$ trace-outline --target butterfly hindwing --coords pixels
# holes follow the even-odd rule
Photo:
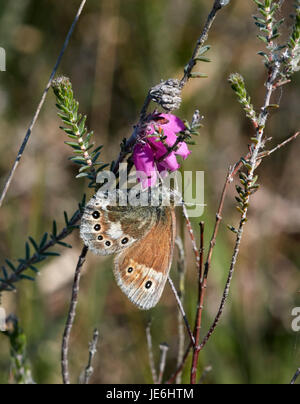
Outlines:
[[[176,222],[174,209],[169,207],[161,207],[156,209],[156,222],[145,236],[133,245],[122,252],[116,258],[114,272],[116,280],[122,290],[133,303],[142,309],[148,310],[155,306],[161,297],[165,284],[167,280],[172,262],[173,253],[175,238],[175,232]]]

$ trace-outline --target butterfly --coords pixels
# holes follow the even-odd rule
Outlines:
[[[176,221],[174,204],[167,206],[160,205],[156,206],[120,206],[110,194],[105,194],[100,189],[87,205],[83,215],[80,230],[80,234],[85,244],[93,252],[100,255],[107,255],[116,254],[114,262],[114,275],[117,283],[129,300],[141,309],[148,310],[154,307],[160,299],[167,281],[172,262],[176,233]]]

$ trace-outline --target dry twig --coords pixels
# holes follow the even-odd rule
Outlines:
[[[95,354],[96,356],[97,350],[97,346],[99,338],[99,330],[95,329],[93,334],[93,338],[89,345],[89,356],[88,363],[80,379],[80,384],[89,384],[89,381],[94,371],[92,364]]]
[[[45,89],[42,95],[42,97],[36,111],[29,127],[27,131],[15,161],[4,187],[0,197],[0,207],[1,207],[5,198],[13,178],[26,147],[30,137],[33,129],[38,118],[45,101],[46,97],[59,66],[69,42],[69,41],[81,14],[87,0],[83,0],[79,8],[75,18],[67,35],[65,41],[58,58]]]
[[[299,367],[295,374],[293,378],[294,379],[292,379],[290,384],[293,385],[295,384],[297,380],[300,375],[300,369]]]
[[[146,334],[148,350],[149,361],[152,377],[153,383],[156,384],[158,383],[158,379],[156,370],[155,365],[154,357],[153,352],[153,348],[151,330],[151,322],[150,320],[146,328]]]
[[[63,335],[62,349],[61,354],[61,363],[63,383],[66,384],[70,384],[70,379],[68,361],[69,341],[76,314],[76,309],[78,301],[78,297],[82,267],[85,261],[88,249],[85,245],[80,256],[76,267],[74,280],[72,288],[72,295],[69,310],[65,327]]]

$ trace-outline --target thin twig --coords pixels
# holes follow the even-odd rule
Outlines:
[[[178,295],[178,293],[171,278],[169,277],[168,276],[168,281],[171,287],[173,293],[175,297],[179,308],[183,318],[192,344],[194,347],[195,341],[195,340],[189,324],[187,317],[185,312],[181,301]]]
[[[222,215],[226,196],[229,184],[231,183],[233,176],[232,170],[229,170],[225,182],[221,196],[218,211],[216,215],[216,220],[208,251],[205,267],[204,277],[208,278],[209,269],[210,269],[213,252],[214,248],[216,244],[216,241],[222,219]],[[239,165],[239,163],[238,162],[235,166],[235,167]]]
[[[177,237],[175,242],[177,247],[179,256],[177,264],[179,277],[179,284],[178,293],[182,304],[184,299],[185,281],[186,266],[185,253],[183,243],[181,238]],[[178,349],[177,362],[177,366],[179,366],[183,359],[184,355],[185,336],[184,329],[184,325],[182,316],[180,311],[178,308],[178,315],[177,313],[178,321]],[[182,375],[181,372],[177,375],[176,384],[181,384],[181,377]]]
[[[69,43],[69,41],[77,23],[87,0],[83,0],[79,8],[75,18],[67,35],[65,41],[55,65],[51,74],[50,78],[42,95],[42,97],[35,113],[31,123],[27,131],[19,151],[16,159],[6,182],[0,198],[0,208],[7,193],[15,173],[25,149],[31,135],[33,128],[34,127],[44,103],[48,92],[55,75],[57,71],[66,49]]]
[[[184,201],[182,204],[182,209],[184,217],[186,221],[187,228],[189,233],[192,244],[193,249],[196,260],[196,263],[197,267],[199,266],[200,258],[199,252],[197,246],[193,230],[191,223],[189,219],[188,213]]]
[[[293,378],[294,379],[292,379],[290,384],[293,385],[295,384],[297,380],[300,375],[300,369],[299,367],[295,374]]]
[[[83,265],[85,261],[88,250],[88,247],[84,246],[78,260],[77,266],[76,267],[74,280],[72,290],[72,295],[68,315],[63,335],[63,338],[61,354],[61,361],[63,384],[70,384],[70,378],[68,364],[68,356],[70,335],[72,329],[76,314],[76,309],[78,301],[79,285],[80,285],[81,271]]]
[[[196,59],[199,51],[208,38],[208,34],[216,17],[217,12],[223,8],[225,4],[221,4],[221,0],[215,0],[211,11],[208,16],[205,26],[202,33],[198,40],[195,48],[191,58],[185,70],[184,75],[180,82],[180,87],[183,88],[189,79],[192,71],[197,61]]]
[[[227,299],[229,295],[231,283],[233,276],[241,242],[243,231],[244,223],[240,225],[239,231],[236,242],[234,252],[232,259],[228,277],[227,280],[219,309],[214,321],[209,331],[203,340],[198,348],[199,353],[202,350],[206,344],[215,330],[218,324],[224,309]]]
[[[253,180],[255,171],[260,157],[259,153],[264,144],[264,131],[268,116],[269,116],[269,107],[273,91],[275,90],[273,85],[277,78],[279,73],[279,68],[276,64],[272,71],[268,73],[268,78],[266,82],[266,89],[267,87],[264,103],[259,118],[259,123],[256,135],[256,141],[253,147],[249,163],[251,168],[249,170],[248,179],[249,183]],[[229,295],[231,283],[240,249],[244,228],[247,221],[247,216],[249,208],[250,192],[245,201],[244,207],[237,233],[235,245],[228,276],[219,309],[211,327],[199,347],[200,352],[204,347],[214,332],[219,322]]]
[[[283,147],[289,143],[294,140],[299,136],[300,132],[296,132],[295,134],[280,144],[276,146],[276,147],[269,151],[264,152],[259,155],[260,158],[268,157],[269,156]]]
[[[169,346],[166,344],[161,344],[160,347],[161,352],[160,367],[159,366],[160,370],[159,373],[158,384],[161,384],[163,379],[164,371],[165,371],[166,363],[167,353],[169,349]]]
[[[157,372],[156,371],[154,357],[153,352],[153,348],[151,330],[151,322],[150,320],[146,328],[146,334],[148,350],[149,361],[152,377],[154,385],[155,384],[159,383],[158,382]]]
[[[81,383],[86,385],[89,384],[89,381],[94,371],[92,364],[95,354],[96,356],[97,350],[97,346],[99,338],[99,330],[95,329],[93,334],[93,338],[89,345],[89,356],[88,363],[83,373]]]
[[[202,279],[203,269],[204,245],[204,224],[202,221],[200,224],[200,260],[198,268],[198,294],[197,311],[194,330],[195,346],[193,350],[193,354],[191,372],[191,384],[196,384],[197,373],[197,369],[199,356],[199,351],[198,347],[199,343],[202,319],[203,307],[205,290],[207,286],[206,281],[207,283],[207,276]]]

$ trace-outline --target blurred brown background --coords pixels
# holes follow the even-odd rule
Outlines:
[[[210,365],[214,368],[205,382],[211,383],[288,383],[299,364],[299,335],[291,330],[291,310],[299,305],[299,241],[300,237],[299,178],[299,162],[300,144],[297,140],[265,161],[259,169],[262,188],[253,199],[230,299],[219,328],[201,355],[201,367]],[[180,77],[206,19],[213,0],[89,0],[62,62],[59,72],[71,78],[81,111],[87,113],[89,126],[95,131],[95,142],[104,145],[103,160],[109,162],[116,157],[121,139],[130,134],[148,89],[163,79]],[[252,127],[244,115],[227,81],[229,74],[238,71],[244,76],[255,105],[260,108],[264,95],[265,69],[258,51],[262,50],[252,18],[256,11],[252,0],[233,1],[219,14],[209,37],[211,64],[200,64],[201,71],[210,74],[207,80],[193,80],[185,87],[183,107],[176,114],[189,120],[197,107],[205,117],[205,126],[184,168],[205,171],[207,208],[202,219],[206,222],[206,241],[210,235],[221,190],[228,166],[247,153],[248,140],[253,134]],[[80,1],[36,0],[0,0],[0,44],[7,52],[7,72],[0,72],[0,182],[2,187],[51,71]],[[0,265],[7,256],[13,260],[24,256],[24,244],[29,234],[38,240],[45,231],[50,231],[53,218],[63,227],[63,211],[74,212],[86,189],[84,181],[74,179],[77,168],[68,159],[71,150],[63,143],[66,138],[59,128],[60,122],[56,115],[54,95],[50,92],[0,214]],[[127,301],[114,282],[112,272],[112,259],[89,256],[83,276],[76,323],[72,333],[71,366],[74,382],[87,361],[88,344],[95,326],[100,328],[101,340],[92,381],[96,383],[140,383],[151,382],[144,327],[151,314],[138,311]],[[74,246],[73,250],[61,249],[62,257],[48,261],[40,266],[41,274],[35,283],[19,282],[17,293],[2,295],[2,304],[7,311],[17,314],[28,338],[28,353],[33,369],[34,379],[39,383],[57,383],[61,381],[59,361],[61,338],[70,295],[71,281],[81,245],[77,232],[69,240]],[[224,221],[216,249],[210,277],[203,328],[207,330],[217,310],[229,266],[234,239],[224,224],[236,224],[239,216],[234,207],[234,186],[225,207]],[[266,131],[276,145],[299,129],[299,74],[292,83],[276,93],[274,103],[281,101],[281,109],[272,115]],[[152,312],[155,354],[158,359],[159,343],[166,341],[170,346],[167,367],[167,375],[175,368],[177,344],[177,308],[167,286],[161,302]],[[194,315],[196,298],[195,279],[196,275],[190,243],[186,236],[188,267],[185,305],[190,319]],[[9,370],[9,342],[0,334],[0,383],[7,383]],[[291,22],[292,1],[286,1],[283,10],[286,21],[283,27],[285,33]],[[192,221],[197,232],[199,219]],[[183,381],[189,381],[187,371]],[[176,267],[172,276],[176,280]]]

